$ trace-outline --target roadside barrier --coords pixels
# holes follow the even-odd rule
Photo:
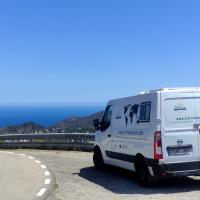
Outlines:
[[[0,148],[3,149],[20,148],[41,149],[54,149],[71,150],[92,151],[93,149],[95,137],[94,134],[90,133],[45,133],[41,134],[39,133],[37,134],[4,134],[0,135]]]

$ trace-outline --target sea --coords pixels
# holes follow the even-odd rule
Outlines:
[[[5,127],[11,125],[16,125],[21,124],[25,122],[34,122],[41,125],[46,127],[53,124],[70,117],[81,117],[90,115],[97,112],[105,110],[104,109],[104,104],[96,104],[98,105],[92,104],[0,104],[0,128]]]

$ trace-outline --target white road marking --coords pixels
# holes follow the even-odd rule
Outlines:
[[[45,171],[44,175],[45,173],[45,176],[49,176],[50,174],[50,172],[49,171]]]
[[[14,152],[5,152],[9,154],[14,154]]]
[[[40,188],[42,189],[38,192],[36,196],[39,197],[41,197],[46,192],[47,188]],[[19,156],[26,157],[26,155],[29,159],[34,160],[35,158],[31,156],[27,156],[26,154],[18,154]],[[45,185],[49,185],[51,183],[51,179],[47,178],[48,179],[45,179],[44,183]],[[0,153],[15,154],[14,152],[4,151],[0,151]],[[45,171],[44,174],[45,176],[49,176],[50,174],[50,172],[49,171]],[[41,165],[39,166],[43,169],[44,169],[48,168],[44,165]],[[41,163],[39,160],[35,160],[36,163]]]
[[[44,188],[43,188],[38,192],[37,197],[38,197],[42,196],[46,191],[48,189]]]
[[[51,180],[49,179],[45,179],[45,183],[43,184],[47,185],[50,184]]]
[[[7,153],[4,151],[0,151],[0,153]]]
[[[0,151],[0,153],[5,153],[10,154],[14,154],[14,152],[4,151]]]
[[[4,153],[10,154],[14,154],[14,152],[6,152]]]
[[[40,164],[41,168],[46,169],[47,167],[45,165],[41,165]]]
[[[18,154],[21,156],[25,157],[27,155],[23,154]]]

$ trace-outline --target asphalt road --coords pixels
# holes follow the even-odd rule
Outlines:
[[[92,158],[92,153],[81,152],[65,151],[24,150],[23,150],[22,150],[16,152],[24,152],[32,155],[40,160],[48,166],[48,167],[53,173],[56,179],[53,192],[47,200],[100,200],[98,199],[107,200],[120,200],[124,199],[129,200],[189,200],[200,200],[200,177],[192,177],[179,180],[178,179],[159,182],[149,189],[142,188],[138,185],[134,174],[130,172],[116,168],[109,168],[105,171],[98,171],[93,167]]]
[[[134,174],[125,170],[110,167],[105,171],[98,171],[93,167],[92,158],[92,153],[67,151],[27,150],[15,150],[15,154],[24,154],[31,155],[45,164],[55,177],[55,181],[51,188],[51,195],[46,199],[51,200],[118,200],[126,199],[127,200],[172,200],[200,200],[200,177],[192,177],[179,180],[179,179],[158,182],[151,188],[147,189],[143,188],[138,185]],[[37,167],[24,158],[18,158],[16,155],[8,158],[7,156],[0,153],[1,161],[6,160],[0,170],[1,174],[0,185],[1,194],[0,199],[9,200],[15,200],[19,198],[11,198],[11,194],[21,195],[20,200],[24,200],[35,199],[35,194],[43,184],[41,171]],[[8,165],[8,163],[15,163],[15,167]]]
[[[44,165],[38,160],[29,155],[18,152],[15,153],[13,152],[4,151],[0,153],[0,200],[26,200],[45,199],[50,188],[51,181],[50,176],[44,175],[47,170],[46,166]]]

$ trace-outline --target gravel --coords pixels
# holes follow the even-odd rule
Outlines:
[[[132,199],[133,200],[157,200],[155,199],[164,200],[186,200],[190,199],[195,200],[200,200],[200,177],[191,177],[180,179],[167,180],[158,182],[150,188],[143,188],[138,185],[134,173],[117,168],[111,167],[104,171],[98,171],[93,167],[92,158],[92,153],[85,152],[63,151],[32,150],[17,150],[34,156],[39,159],[48,166],[48,167],[54,175],[56,180],[55,182],[54,190],[48,200],[120,200],[124,199],[128,200]]]

